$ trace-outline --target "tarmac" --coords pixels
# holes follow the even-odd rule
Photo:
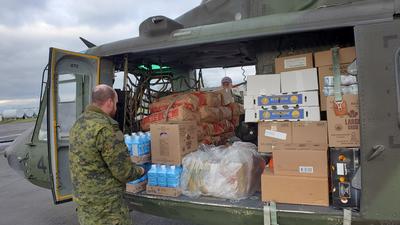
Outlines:
[[[23,177],[18,174],[9,167],[7,161],[3,156],[4,149],[10,144],[10,139],[17,137],[20,133],[34,124],[32,123],[13,123],[0,125],[0,139],[4,143],[0,143],[0,225],[79,225],[76,214],[74,202],[70,202],[54,206],[51,192],[50,190],[38,187],[30,183]],[[191,225],[185,222],[167,219],[133,211],[131,215],[135,225],[151,225],[155,224],[172,225]]]

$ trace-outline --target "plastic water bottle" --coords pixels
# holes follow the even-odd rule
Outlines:
[[[150,132],[147,132],[145,133],[146,141],[145,153],[148,154],[151,152],[151,136]]]
[[[176,173],[175,169],[176,170],[175,166],[170,166],[168,170],[167,171],[167,186],[170,187],[176,187],[177,185]]]
[[[176,188],[177,187],[180,185],[180,180],[181,170],[179,166],[170,166],[169,170],[167,172],[167,186],[170,187]]]
[[[152,164],[150,169],[147,174],[148,178],[148,185],[151,186],[158,186],[158,169],[156,164]]]
[[[132,134],[131,139],[132,151],[132,155],[135,156],[139,156],[139,152],[140,140],[139,136],[133,133]]]
[[[124,140],[127,147],[130,155],[132,155],[132,151],[131,136],[127,134],[125,135],[124,136]]]
[[[147,144],[147,139],[146,135],[142,132],[138,132],[138,133],[140,140],[140,146],[139,151],[140,155],[144,155],[147,154],[146,152],[147,148],[146,150],[147,146],[146,148]]]
[[[157,178],[158,186],[163,187],[167,187],[167,177],[166,175],[167,169],[166,165],[161,165],[157,172],[158,172],[157,175],[158,175]]]

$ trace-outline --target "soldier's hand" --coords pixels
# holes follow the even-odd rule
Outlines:
[[[137,166],[139,167],[141,172],[141,176],[143,176],[146,172],[145,168],[141,166]]]

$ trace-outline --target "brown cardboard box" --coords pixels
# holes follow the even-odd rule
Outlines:
[[[303,143],[312,144],[328,144],[327,133],[328,132],[327,127],[327,122],[325,121],[314,122],[308,121],[302,121],[300,122],[292,122],[292,143],[299,144],[305,144]]]
[[[262,174],[261,183],[262,181],[262,201],[274,201],[280,203],[297,204],[314,205],[325,206],[329,206],[328,178],[305,177],[301,176],[285,176],[275,175],[268,171],[267,171]]]
[[[319,88],[320,94],[320,105],[321,111],[326,111],[326,95],[325,97],[323,93],[324,81],[324,77],[327,76],[333,76],[333,66],[332,65],[328,66],[318,67]],[[347,69],[350,64],[341,64],[340,67],[341,74],[347,74]]]
[[[197,130],[197,126],[195,122],[176,122],[174,123],[151,124],[150,128],[152,136],[151,145],[151,152],[152,162],[155,163],[175,165],[180,165],[183,157],[187,154],[196,150],[198,146]]]
[[[327,144],[327,123],[324,121],[315,122],[307,121],[303,121],[299,122],[260,122],[258,125],[258,152],[271,152],[275,151],[275,146],[283,144],[305,144],[303,143],[312,144]]]
[[[318,145],[306,144],[283,144],[275,146],[273,153],[274,165],[274,174],[277,175],[300,176],[313,177],[328,178],[328,154],[327,152],[328,148],[327,144]]]
[[[147,180],[136,184],[126,184],[126,191],[132,193],[136,193],[146,190]]]
[[[306,54],[296,55],[277,58],[275,60],[275,73],[279,73],[288,71],[299,70],[310,68],[314,67],[313,57],[312,53],[308,53]]]
[[[283,143],[292,143],[292,130],[291,123],[289,122],[261,122],[259,123],[258,124],[258,151],[261,152],[271,152],[272,150],[272,146],[276,144]]]
[[[131,156],[131,161],[135,163],[136,164],[142,164],[146,163],[151,162],[151,158],[150,154],[145,154],[147,155],[139,156]]]
[[[318,67],[329,66],[333,64],[332,59],[332,51],[330,50],[326,50],[328,51],[323,51],[314,53],[315,67]],[[340,48],[339,52],[339,56],[340,64],[352,63],[356,58],[356,51],[355,47],[349,47],[347,48]]]
[[[148,194],[159,195],[164,196],[177,197],[181,195],[181,190],[178,188],[163,187],[155,186],[148,186],[146,187],[146,191]]]
[[[336,115],[334,108],[335,100],[333,96],[329,96],[327,99],[327,104],[328,134],[329,143],[329,147],[360,147],[360,129],[359,112],[359,108],[358,95],[343,95],[343,100],[347,106],[342,106],[347,108],[345,115]]]

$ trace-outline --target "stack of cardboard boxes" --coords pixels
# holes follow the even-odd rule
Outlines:
[[[278,74],[248,76],[247,81],[247,93],[244,99],[245,115],[245,122],[254,122],[274,120],[275,121],[320,121],[320,113],[318,95],[318,82],[317,69],[313,68],[312,55],[309,54],[305,56],[301,56],[298,63],[296,63],[296,58],[290,58],[290,63],[281,62],[281,60],[277,60],[277,65],[283,64],[290,68],[289,71],[283,71]],[[310,68],[295,70],[297,68],[304,68],[309,66]]]
[[[182,160],[184,156],[196,150],[198,146],[198,139],[196,130],[197,126],[195,122],[174,122],[154,124],[150,124],[150,131],[152,135],[151,144],[152,164],[172,166],[180,167],[182,164]],[[157,185],[158,186],[147,185],[146,192],[150,194],[167,196],[178,197],[181,193],[180,187],[172,187]]]
[[[134,163],[141,166],[147,170],[148,170],[151,165],[150,163],[151,159],[150,148],[150,140],[149,133],[145,133],[140,132],[129,135],[125,135],[125,142],[129,151],[131,160]],[[147,181],[147,175],[145,175],[140,178],[136,180],[126,183],[126,191],[133,193],[137,193],[142,191],[146,189]]]
[[[339,165],[343,166],[345,171],[355,171],[354,163],[347,155],[356,155],[348,153],[359,146],[359,108],[357,95],[343,95],[344,109],[338,108],[333,96],[323,96],[324,77],[333,75],[332,51],[328,51],[278,58],[275,62],[276,72],[281,74],[269,75],[258,75],[248,79],[248,90],[244,105],[246,110],[246,122],[258,122],[258,147],[260,152],[272,153],[272,162],[262,176],[262,200],[283,203],[329,206],[329,191],[332,190],[331,194],[333,198],[344,200],[337,192],[344,187],[339,181],[346,180],[347,188],[353,172],[341,176],[333,173],[329,168],[335,168]],[[339,51],[341,74],[347,74],[347,68],[355,59],[355,48],[344,48]],[[328,146],[331,157],[339,152],[341,161],[337,165],[337,160],[329,161]],[[326,110],[327,121],[320,121],[320,115],[324,115]],[[276,111],[281,109],[293,111],[289,113]],[[345,197],[351,195],[352,191],[345,191]],[[347,205],[338,205],[342,208]],[[279,92],[276,86],[280,87]],[[330,183],[329,178],[333,178]]]
[[[262,176],[262,201],[274,201],[282,203],[320,205],[326,206],[329,205],[328,183],[328,170],[327,163],[328,159],[327,130],[327,123],[323,121],[317,122],[303,121],[305,122],[264,122],[259,124],[259,151],[264,152],[271,152],[273,159],[273,166],[268,168]]]
[[[327,101],[326,97],[323,92],[324,82],[324,78],[328,76],[333,76],[333,68],[332,51],[329,50],[327,51],[316,52],[314,55],[315,62],[315,66],[318,70],[319,85],[319,89],[321,98],[321,111],[327,111]],[[341,48],[339,51],[339,56],[340,70],[341,74],[347,74],[347,69],[350,64],[356,59],[356,52],[354,47],[350,47],[346,48]]]
[[[360,174],[356,175],[358,171],[359,167],[360,130],[359,107],[358,94],[342,94],[342,101],[337,102],[334,96],[323,96],[321,91],[321,109],[327,111],[328,133],[330,157],[329,168],[330,168],[331,192],[332,206],[342,208],[359,207],[361,187],[354,187],[352,184],[353,179],[360,179]],[[321,88],[323,84],[324,77],[333,75],[332,68],[332,55],[331,51],[324,51],[315,54],[315,62],[318,67]],[[343,48],[339,50],[340,71],[342,76],[348,76],[348,67],[356,58],[356,54],[354,46],[349,48]]]
[[[149,154],[144,154],[139,156],[131,153],[131,160],[136,164],[143,166],[148,172],[153,167],[158,169],[159,165],[163,165],[167,168],[173,167],[179,168],[182,163],[182,160],[185,155],[196,150],[198,146],[198,139],[196,130],[198,125],[193,121],[184,121],[180,122],[174,122],[151,124],[150,126],[151,140],[148,144],[150,144],[151,158]],[[180,195],[181,191],[178,184],[173,187],[167,186],[165,182],[162,186],[158,185],[149,185],[153,183],[147,181],[151,178],[146,175],[132,182],[127,183],[126,188],[127,192],[136,193],[146,190],[147,193],[151,194],[176,197]],[[167,180],[167,171],[164,171],[165,181]],[[129,141],[127,142],[128,148],[136,148],[128,145],[130,145]],[[155,167],[151,165],[158,165]]]

